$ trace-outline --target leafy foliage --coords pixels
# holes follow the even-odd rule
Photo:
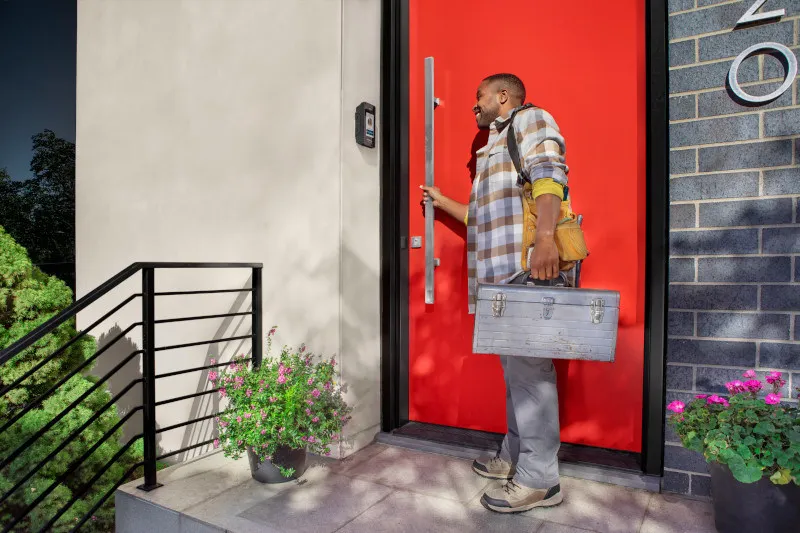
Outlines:
[[[351,408],[344,401],[340,385],[336,383],[335,358],[324,359],[314,362],[315,357],[302,346],[297,350],[284,346],[277,357],[270,358],[272,340],[276,328],[272,328],[267,338],[268,352],[259,368],[253,370],[238,357],[220,374],[211,372],[208,379],[218,384],[220,397],[228,399],[229,408],[217,419],[220,437],[215,443],[215,447],[221,444],[226,457],[238,458],[250,447],[262,460],[271,460],[278,448],[305,449],[313,453],[330,455],[330,443],[336,440],[350,417]],[[285,477],[290,477],[295,471],[275,463]]]
[[[31,163],[32,179],[14,181],[4,169],[0,169],[0,224],[22,245],[26,248],[34,264],[46,264],[45,270],[52,274],[56,273],[70,284],[74,284],[75,212],[75,144],[59,138],[49,129],[32,136],[33,154]]]
[[[61,445],[112,398],[102,385],[91,392],[40,438],[26,446],[27,441],[98,382],[95,377],[85,375],[91,364],[56,389],[51,395],[41,396],[95,352],[94,338],[86,336],[73,343],[57,356],[0,398],[0,427],[28,406],[34,407],[0,435],[0,459],[23,447],[21,455],[0,472],[0,494],[5,494]],[[0,349],[6,348],[45,322],[72,302],[72,293],[63,281],[45,274],[33,266],[23,247],[18,244],[0,226]],[[15,531],[36,531],[42,527],[76,496],[86,490],[86,494],[67,510],[51,530],[68,532],[92,507],[142,457],[141,441],[127,450],[99,480],[87,485],[120,449],[121,429],[118,429],[68,475],[16,526]],[[94,421],[0,505],[0,524],[7,524],[19,517],[98,441],[119,422],[116,407],[112,404]],[[10,385],[77,335],[74,322],[64,324],[0,367],[0,389]],[[89,531],[113,531],[113,495],[83,528]]]
[[[743,374],[748,380],[744,382],[737,380],[726,384],[731,395],[728,399],[715,395],[699,395],[686,406],[681,401],[672,402],[668,407],[673,413],[668,417],[685,447],[703,454],[707,461],[726,465],[737,480],[744,483],[754,483],[767,476],[774,484],[798,483],[800,469],[800,420],[796,407],[782,404],[779,393],[785,382],[779,372],[771,372],[765,380],[774,390],[763,399],[758,396],[765,384],[755,378],[755,372],[751,370]]]

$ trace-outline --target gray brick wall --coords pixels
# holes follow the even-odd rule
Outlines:
[[[800,385],[800,259],[800,225],[798,219],[800,188],[800,104],[797,82],[777,100],[762,106],[745,106],[732,99],[725,84],[732,60],[749,45],[767,41],[783,43],[800,56],[800,0],[772,0],[762,10],[786,9],[786,15],[780,21],[734,30],[736,22],[752,4],[754,0],[669,0],[670,234],[670,271],[667,366],[667,401],[692,399],[695,394],[725,392],[724,383],[739,376],[745,369],[756,368],[762,376],[766,371],[780,370],[790,377],[785,393]],[[706,497],[711,493],[708,472],[703,457],[682,448],[676,434],[667,428],[663,490]],[[764,95],[779,87],[783,79],[783,65],[773,57],[762,55],[745,60],[739,71],[739,84],[752,95]]]

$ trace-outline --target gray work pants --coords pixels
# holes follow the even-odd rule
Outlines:
[[[552,359],[517,356],[501,356],[506,388],[506,405],[508,430],[501,447],[500,457],[516,466],[515,481],[521,485],[532,488],[549,488],[559,484],[558,455],[560,444],[560,429],[556,372]]]

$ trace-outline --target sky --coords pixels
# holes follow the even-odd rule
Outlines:
[[[75,142],[75,108],[77,0],[0,0],[0,168],[5,168],[15,180],[31,178],[30,163],[32,152],[31,137],[45,129],[51,129],[57,136]]]

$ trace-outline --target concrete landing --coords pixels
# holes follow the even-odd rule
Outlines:
[[[533,533],[715,533],[711,504],[641,490],[568,477],[561,478],[565,501],[556,508],[539,509],[516,515],[499,515],[485,510],[479,503],[480,495],[492,483],[472,473],[469,460],[378,444],[374,444],[344,460],[340,461],[312,457],[307,471],[300,480],[279,485],[265,485],[252,480],[246,458],[234,462],[217,453],[160,471],[159,480],[164,486],[149,493],[138,491],[136,482],[120,487],[116,495],[118,533],[141,533],[157,531],[161,533],[288,533],[394,533],[417,532],[456,533],[486,532]]]

